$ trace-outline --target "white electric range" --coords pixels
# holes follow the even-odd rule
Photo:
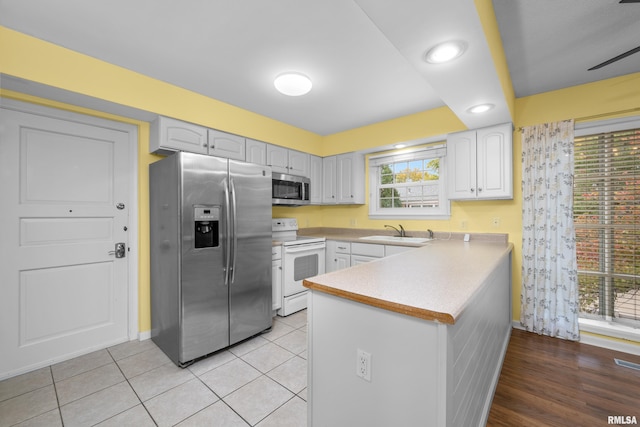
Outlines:
[[[298,224],[296,218],[274,218],[272,222],[272,236],[273,240],[282,242],[283,251],[282,260],[283,277],[282,282],[282,300],[281,309],[276,313],[281,316],[287,316],[307,307],[307,289],[302,285],[302,281],[307,278],[325,273],[325,251],[326,243],[324,237],[297,236]]]

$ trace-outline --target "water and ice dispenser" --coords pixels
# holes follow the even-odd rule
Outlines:
[[[220,210],[220,206],[204,206],[200,205],[194,207],[195,248],[219,247],[219,232]]]

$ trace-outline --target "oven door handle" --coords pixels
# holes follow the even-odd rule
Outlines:
[[[286,246],[284,247],[285,253],[296,253],[309,251],[314,250],[324,250],[327,244],[323,243],[315,243],[313,244],[307,244],[291,246]]]

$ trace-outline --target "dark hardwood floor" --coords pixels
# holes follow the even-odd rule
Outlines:
[[[640,357],[588,345],[543,336],[514,329],[510,341],[486,426],[610,426],[608,416],[634,416],[640,426],[640,371],[615,365],[614,358],[640,364]]]

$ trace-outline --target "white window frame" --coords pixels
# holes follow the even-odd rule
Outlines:
[[[640,329],[630,325],[625,322],[620,322],[610,318],[594,318],[581,316],[579,319],[580,329],[582,331],[623,339],[636,341],[640,340]],[[582,123],[577,123],[575,126],[574,136],[578,137],[637,128],[640,128],[640,116],[630,117],[590,122]],[[611,348],[610,344],[596,340],[593,344]],[[614,348],[621,351],[629,351],[629,347],[619,348]]]
[[[373,155],[368,158],[369,164],[369,217],[373,219],[399,219],[403,218],[414,219],[441,219],[445,220],[450,218],[450,201],[448,198],[446,190],[446,164],[445,160],[446,152],[446,146],[441,143],[439,144],[400,152],[377,155]],[[426,208],[379,208],[380,180],[379,170],[382,164],[431,158],[440,157],[439,176],[439,205],[436,209],[432,207]]]

